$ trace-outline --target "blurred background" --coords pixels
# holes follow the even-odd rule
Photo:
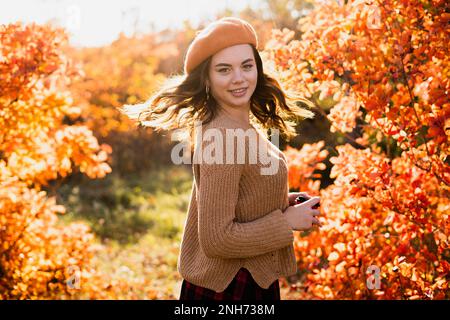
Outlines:
[[[448,100],[443,93],[448,86],[448,78],[443,71],[448,64],[444,34],[447,8],[444,1],[421,1],[417,6],[395,1],[384,6],[380,2],[291,0],[192,1],[102,1],[16,0],[2,6],[0,13],[0,250],[0,299],[177,299],[182,279],[175,268],[192,185],[191,165],[174,165],[170,158],[173,142],[168,134],[137,126],[117,111],[118,106],[145,102],[169,76],[182,73],[184,53],[197,31],[216,19],[226,16],[236,16],[249,21],[256,29],[265,66],[287,88],[296,90],[315,104],[315,119],[305,119],[297,123],[298,136],[280,146],[290,160],[289,182],[291,190],[322,196],[322,208],[329,223],[322,232],[296,233],[296,252],[300,270],[296,276],[281,279],[283,299],[448,298],[448,226],[444,222],[449,212],[448,191],[448,160],[444,155],[448,146]],[[408,118],[413,113],[401,111],[409,106],[417,107],[416,118]],[[373,277],[365,272],[372,264],[378,272]],[[407,155],[409,151],[423,160],[416,163]],[[425,38],[424,29],[434,32],[435,38]],[[426,69],[438,75],[433,81],[428,78]],[[415,227],[403,229],[394,223]]]

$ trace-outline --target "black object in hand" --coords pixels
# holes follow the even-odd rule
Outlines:
[[[303,196],[298,196],[295,200],[296,204],[299,204],[304,202],[310,199]],[[318,203],[311,208],[313,209],[317,209],[320,205],[320,203]]]

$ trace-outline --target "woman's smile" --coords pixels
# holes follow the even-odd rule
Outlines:
[[[235,97],[240,97],[245,96],[247,92],[247,88],[238,88],[240,89],[233,90],[229,90],[230,93]]]

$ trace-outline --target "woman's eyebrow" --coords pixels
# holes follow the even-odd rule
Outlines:
[[[220,63],[216,65],[214,66],[216,67],[225,66],[229,67],[227,66],[231,66],[231,64],[221,63]],[[253,60],[254,59],[250,58],[245,60],[240,64],[245,64],[245,63],[253,61]]]

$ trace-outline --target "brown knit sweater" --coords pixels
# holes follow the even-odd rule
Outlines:
[[[223,135],[226,142],[226,129],[241,128],[245,131],[249,128],[255,132],[259,143],[261,138],[268,148],[270,157],[278,162],[278,170],[273,174],[261,174],[261,168],[271,166],[266,161],[265,165],[256,156],[257,164],[247,156],[244,163],[238,162],[236,150],[233,164],[225,163],[225,149],[223,149],[223,164],[192,163],[194,178],[188,212],[183,234],[177,268],[182,277],[193,284],[220,292],[225,290],[241,267],[248,269],[259,286],[267,288],[280,277],[296,274],[297,268],[293,245],[293,232],[282,212],[289,206],[288,195],[288,175],[286,159],[283,153],[252,126],[246,127],[221,111],[212,121],[202,127],[202,132],[210,128],[217,128]],[[194,160],[201,154],[205,154],[207,146],[216,143],[220,140],[203,137],[202,152],[198,151],[198,144],[194,152]],[[248,141],[245,145],[246,152],[250,151]],[[233,147],[238,148],[236,139]]]

